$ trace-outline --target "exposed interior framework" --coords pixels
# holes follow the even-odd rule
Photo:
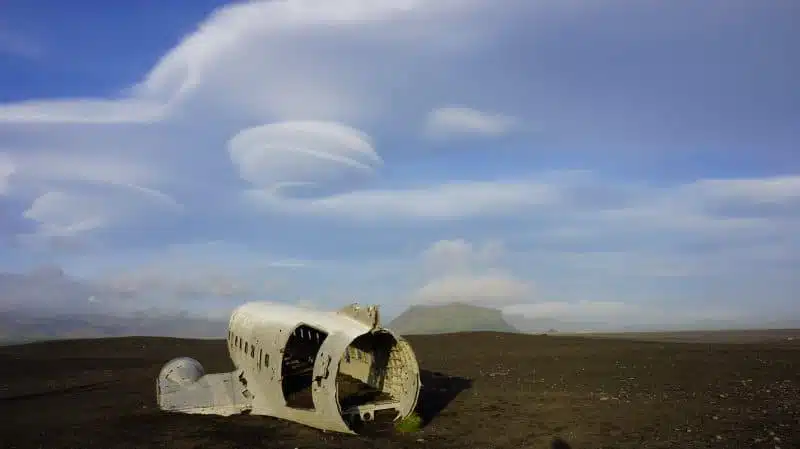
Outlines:
[[[339,406],[343,417],[352,428],[370,421],[393,421],[401,412],[403,403],[415,400],[408,397],[409,377],[418,375],[409,369],[408,358],[414,357],[408,344],[402,340],[398,341],[391,333],[379,330],[362,335],[350,344],[340,361],[336,380]]]
[[[312,392],[313,368],[318,351],[329,334],[307,325],[303,324],[295,329],[289,338],[284,349],[281,368],[281,379],[284,398],[288,407],[306,409],[314,409]]]

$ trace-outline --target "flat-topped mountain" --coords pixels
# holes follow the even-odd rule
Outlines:
[[[518,332],[518,330],[506,322],[501,311],[496,309],[459,303],[425,306],[416,305],[411,307],[393,320],[387,327],[402,335],[425,334],[432,334],[479,331]]]

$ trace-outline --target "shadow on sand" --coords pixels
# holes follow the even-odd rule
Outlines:
[[[556,438],[551,442],[550,447],[552,449],[571,449],[571,446],[564,440],[560,438]]]
[[[422,385],[416,411],[422,420],[422,427],[426,426],[437,416],[462,392],[472,387],[472,380],[460,377],[447,375],[442,373],[425,370],[421,370],[420,374]],[[550,444],[550,449],[572,449],[571,445],[561,438],[554,438]]]
[[[416,410],[422,421],[422,427],[426,426],[437,416],[463,391],[471,388],[473,382],[469,379],[447,375],[442,373],[425,370],[421,370],[420,374],[422,386]]]
[[[421,419],[420,427],[424,427],[429,423],[446,408],[451,401],[461,392],[471,387],[472,381],[468,379],[446,375],[441,373],[424,370],[420,370],[420,378],[422,385],[415,411]],[[380,417],[377,411],[371,422],[365,423],[356,417],[348,426],[361,436],[374,437],[390,436],[394,431],[395,424],[394,419],[396,415],[392,412]]]

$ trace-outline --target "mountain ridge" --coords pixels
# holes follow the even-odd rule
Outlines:
[[[505,320],[501,311],[497,309],[455,302],[442,305],[413,305],[391,321],[387,327],[402,335],[431,334],[478,331],[489,331],[518,333],[520,331]]]

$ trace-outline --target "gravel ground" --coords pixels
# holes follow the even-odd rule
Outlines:
[[[231,370],[224,341],[134,338],[50,342],[0,348],[0,448],[258,448],[542,448],[748,448],[800,449],[800,347],[798,340],[763,343],[683,343],[486,333],[409,337],[424,370],[420,411],[426,424],[418,433],[351,436],[328,433],[267,417],[237,416],[229,418],[163,414],[155,405],[155,378],[162,365],[172,357],[189,355],[201,361],[208,372]]]

